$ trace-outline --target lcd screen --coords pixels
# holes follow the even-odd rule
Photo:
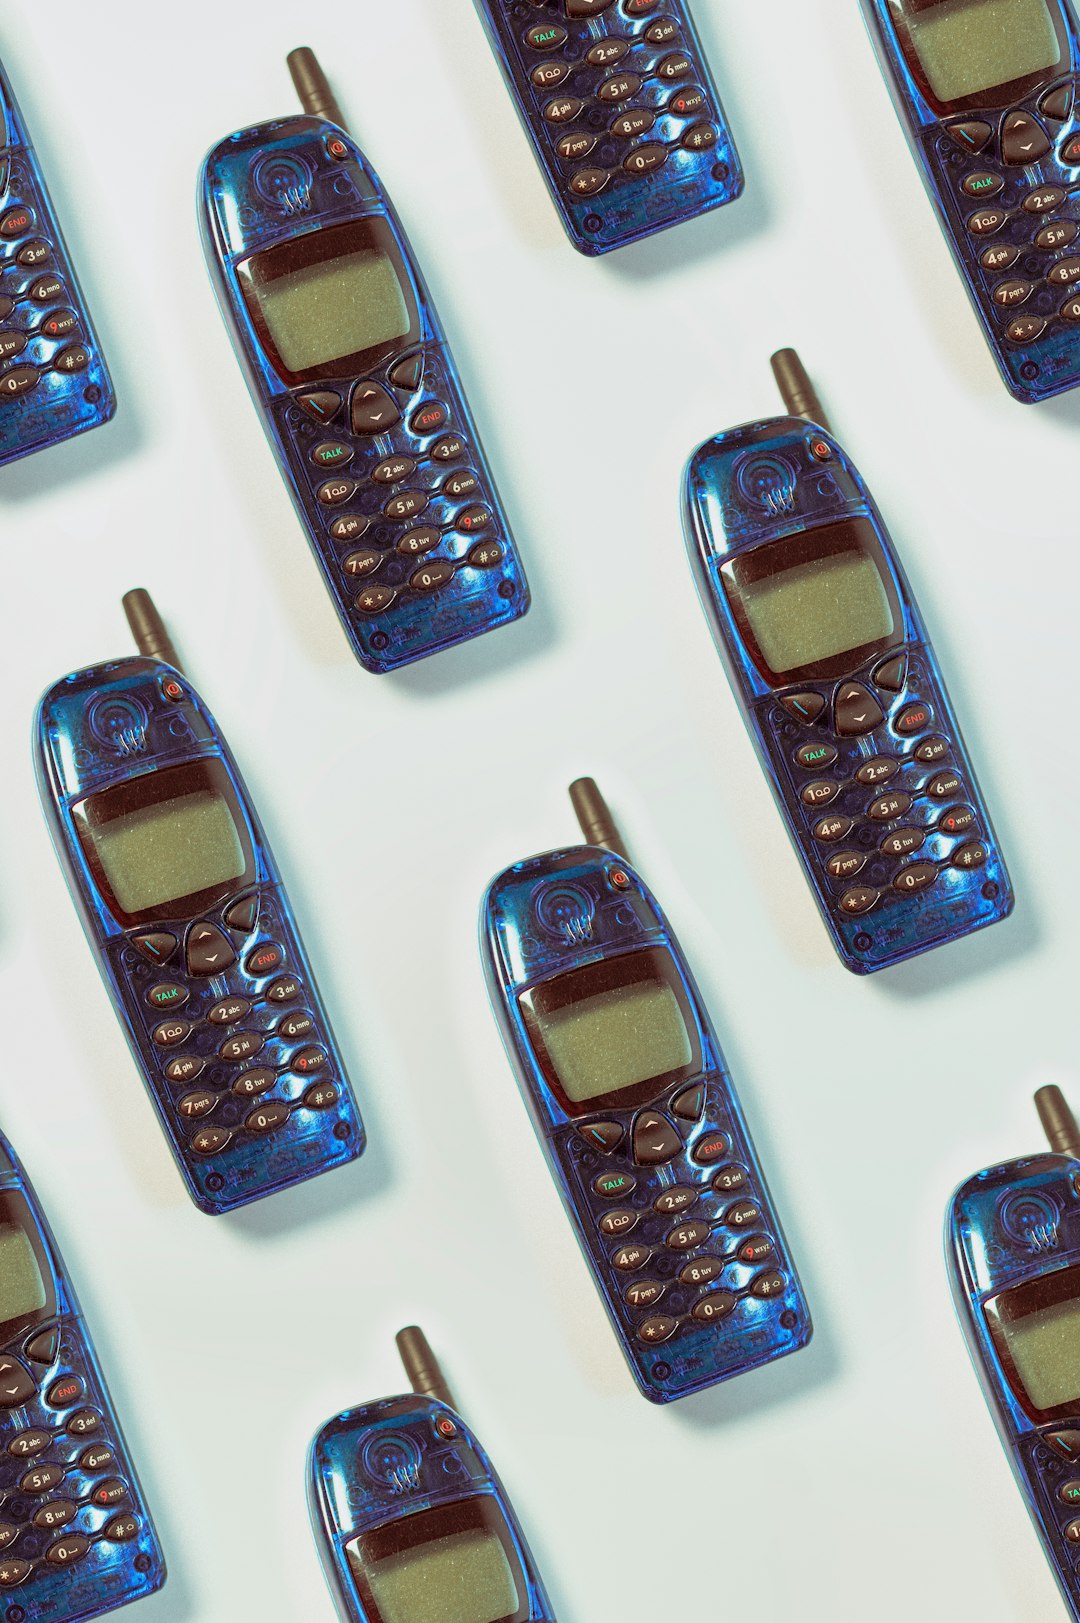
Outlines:
[[[206,792],[190,794],[119,817],[95,829],[91,836],[111,889],[124,913],[135,913],[180,899],[223,882],[240,879],[246,868],[245,854],[229,806],[222,797]]]
[[[722,578],[740,628],[760,669],[776,685],[799,677],[843,675],[895,639],[900,609],[892,584],[884,572],[882,553],[872,525],[860,519],[807,532],[753,549],[723,567]]]
[[[381,248],[371,247],[308,265],[266,281],[258,280],[259,257],[252,263],[257,275],[252,290],[274,345],[287,371],[298,375],[408,337],[414,322],[393,259]]]
[[[33,1245],[23,1228],[11,1222],[1,1222],[0,1227],[0,1336],[12,1324],[32,1318],[44,1309],[48,1299],[46,1287]]]
[[[378,1610],[379,1623],[498,1623],[517,1614],[519,1605],[516,1578],[499,1534],[486,1528],[472,1528],[438,1537],[420,1545],[363,1563],[363,1573]],[[348,1547],[350,1562],[355,1560],[353,1546]]]
[[[91,796],[73,808],[76,826],[92,871],[112,911],[122,923],[147,922],[155,918],[190,916],[254,878],[253,852],[244,817],[224,764],[212,758],[145,774]]]
[[[1057,30],[1047,0],[900,0],[900,14],[909,45],[935,98],[946,106],[1057,69],[1061,54]]]
[[[1006,1293],[1000,1317],[1000,1330],[1017,1373],[1032,1406],[1041,1412],[1062,1406],[1080,1407],[1080,1297],[1065,1300],[1010,1320],[1008,1316],[1008,1297]]]
[[[520,1005],[539,1061],[566,1106],[572,1110],[602,1100],[611,1106],[631,1105],[654,1097],[664,1086],[689,1079],[700,1067],[699,1044],[687,996],[669,952],[650,948],[569,971],[520,995]]]

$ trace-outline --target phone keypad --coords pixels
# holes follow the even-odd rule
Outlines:
[[[69,376],[88,370],[92,355],[86,344],[84,326],[63,276],[46,267],[58,257],[56,247],[42,232],[34,210],[24,202],[11,200],[0,215],[0,246],[7,250],[0,257],[0,404],[23,397],[35,390],[50,370]],[[6,183],[9,167],[5,163],[0,178]]]
[[[1054,131],[1069,122],[1074,113],[1075,87],[1069,80],[1042,96],[1036,112],[1018,108],[1003,117],[996,142],[993,126],[981,120],[967,120],[946,126],[942,148],[948,183],[954,187],[966,231],[974,240],[989,239],[977,252],[984,300],[1000,322],[1001,337],[1019,349],[1033,344],[1049,332],[1066,330],[1080,323],[1080,300],[1068,294],[1080,277],[1080,261],[1059,256],[1076,240],[1080,227],[1075,186],[1075,170],[1080,167],[1080,135],[1074,132],[1062,137]],[[956,165],[956,148],[981,158],[978,167]],[[1030,165],[1043,165],[1042,183],[1032,184]],[[974,200],[983,200],[985,207],[968,208]]]
[[[626,1161],[585,1178],[592,1221],[636,1340],[647,1346],[669,1341],[686,1328],[715,1322],[739,1311],[743,1301],[766,1300],[787,1290],[789,1277],[777,1262],[776,1243],[752,1186],[753,1178],[729,1131],[699,1125],[708,1110],[708,1088],[700,1084],[678,1092],[660,1106],[641,1110],[615,1139],[608,1122],[582,1124],[576,1131],[584,1145]]]
[[[194,1156],[205,1159],[222,1155],[248,1135],[265,1136],[279,1131],[297,1113],[321,1113],[335,1108],[341,1093],[331,1057],[320,1037],[317,1015],[305,998],[303,982],[288,969],[286,948],[261,930],[258,892],[228,902],[220,919],[195,920],[182,939],[168,931],[129,938],[144,959],[186,969],[186,978],[163,981],[150,976],[138,994],[150,1038],[161,1054],[160,1067],[179,1137]],[[235,989],[223,990],[218,976],[243,982]],[[159,1018],[161,1009],[183,1007],[186,1013]]]
[[[810,741],[789,737],[784,751],[789,779],[805,812],[807,841],[814,861],[828,883],[836,911],[850,919],[870,914],[888,897],[912,896],[929,890],[947,870],[974,871],[984,866],[991,856],[973,796],[954,757],[953,741],[938,728],[931,703],[908,696],[914,675],[905,658],[894,657],[875,668],[865,681],[841,683],[834,694],[797,695],[798,710],[788,698],[774,723],[782,736],[795,716],[804,728],[828,728],[826,737]],[[816,776],[822,760],[829,760],[830,777]]]
[[[0,1590],[20,1590],[48,1566],[76,1566],[99,1544],[127,1543],[137,1538],[144,1527],[141,1508],[103,1410],[88,1398],[86,1380],[67,1364],[59,1327],[53,1326],[0,1358]]]
[[[316,438],[303,450],[315,504],[324,514],[324,526],[344,594],[357,615],[372,619],[433,594],[451,591],[459,577],[464,584],[501,569],[510,550],[485,487],[479,460],[472,458],[468,441],[454,426],[452,409],[439,393],[425,389],[424,352],[418,351],[391,364],[384,378],[360,380],[346,401],[347,390],[306,390],[293,397],[306,419],[347,431],[332,439]],[[387,450],[385,436],[408,434],[408,451]],[[345,471],[327,477],[332,467]]]
[[[570,197],[590,198],[661,170],[675,151],[709,155],[720,139],[719,117],[703,87],[708,81],[683,43],[684,29],[680,18],[670,13],[650,18],[643,30],[635,26],[640,18],[662,9],[658,0],[646,5],[634,0],[599,5],[587,11],[575,8],[586,0],[567,0],[565,15],[572,21],[604,15],[606,32],[598,39],[590,30],[573,35],[556,20],[526,27],[520,34],[520,56],[533,90],[556,176]]]

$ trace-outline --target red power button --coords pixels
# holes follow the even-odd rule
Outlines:
[[[182,684],[175,679],[167,678],[161,684],[164,697],[171,702],[177,702],[184,698],[184,690]]]

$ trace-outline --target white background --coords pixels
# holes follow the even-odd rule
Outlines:
[[[469,0],[372,0],[300,14],[284,0],[190,0],[181,8],[8,0],[0,46],[29,120],[112,367],[122,408],[115,424],[0,472],[3,551],[0,854],[1,1121],[35,1178],[84,1301],[168,1553],[170,1584],[140,1609],[147,1623],[331,1620],[302,1500],[307,1439],[333,1411],[402,1389],[392,1332],[419,1318],[512,1493],[562,1623],[689,1616],[907,1623],[912,1615],[1037,1623],[1063,1614],[952,1321],[939,1234],[950,1189],[977,1168],[1040,1146],[1030,1093],[1048,1079],[1080,1091],[1076,1053],[1076,497],[1080,394],[1033,410],[1007,398],[951,265],[851,0],[697,0],[697,17],[749,174],[744,201],[595,264],[566,245]],[[549,1179],[489,1013],[475,943],[476,905],[493,871],[576,837],[565,784],[595,773],[676,928],[710,1003],[801,1267],[818,1326],[810,1351],[661,1412],[636,1395]],[[372,1146],[359,1165],[226,1219],[209,1220],[187,1203],[67,896],[36,801],[28,743],[36,696],[65,671],[131,650],[118,599],[136,583],[153,590],[187,665],[228,735],[273,841],[364,1109]],[[354,129],[398,204],[443,316],[529,569],[536,605],[525,622],[388,679],[366,675],[349,656],[236,366],[201,263],[192,196],[203,150],[229,131],[295,108],[284,54],[305,41],[320,51]],[[777,409],[767,357],[797,344],[840,434],[878,496],[923,606],[1011,866],[1019,903],[1010,923],[866,982],[835,959],[758,768],[695,598],[680,539],[679,478],[686,455],[714,431]]]

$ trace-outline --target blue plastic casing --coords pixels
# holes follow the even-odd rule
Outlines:
[[[383,1623],[379,1613],[366,1602],[349,1562],[348,1548],[357,1538],[402,1535],[407,1543],[409,1518],[430,1517],[429,1527],[451,1529],[456,1515],[479,1514],[500,1537],[517,1585],[520,1603],[516,1612],[498,1623],[555,1623],[554,1614],[522,1531],[504,1489],[483,1449],[456,1412],[441,1402],[423,1396],[409,1395],[376,1402],[342,1413],[327,1423],[315,1437],[309,1455],[308,1496],[313,1531],[328,1582],[341,1618],[350,1623]]]
[[[44,1284],[44,1305],[2,1326],[6,1339],[0,1357],[0,1601],[5,1619],[30,1623],[73,1623],[98,1616],[159,1590],[167,1579],[164,1560],[94,1348],[54,1239],[27,1176],[6,1139],[0,1136],[0,1222],[30,1238]]]
[[[107,422],[115,412],[114,391],[27,128],[5,71],[0,64],[0,466]]]
[[[203,165],[200,216],[205,253],[223,316],[281,471],[354,653],[368,671],[387,672],[522,617],[530,602],[525,574],[436,312],[397,216],[366,158],[350,138],[333,124],[299,115],[238,132],[213,148]],[[292,375],[279,370],[244,298],[243,280],[253,256],[290,246],[300,256],[322,252],[317,234],[334,231],[342,254],[378,246],[393,262],[413,304],[410,334],[355,357],[360,370],[342,372],[340,362]],[[371,399],[385,426],[376,428],[362,412]]]
[[[728,123],[687,5],[681,0],[573,0],[476,0],[477,7],[567,234],[575,248],[588,256],[603,254],[736,200],[744,190],[744,175]]]
[[[1054,1300],[1080,1293],[1075,1273],[1080,1267],[1080,1162],[1048,1152],[984,1170],[960,1186],[953,1198],[945,1226],[946,1262],[955,1305],[968,1349],[1025,1502],[1059,1584],[1071,1619],[1080,1620],[1080,1578],[1077,1546],[1080,1535],[1080,1403],[1045,1412],[1034,1409],[991,1330],[995,1300],[1001,1292],[1024,1287],[1033,1297]],[[1072,1524],[1072,1539],[1064,1531]]]
[[[859,473],[832,436],[796,417],[751,423],[706,442],[690,458],[685,481],[684,515],[687,544],[698,593],[747,725],[836,949],[848,968],[859,974],[884,968],[1006,917],[1014,906],[1012,889],[932,647],[885,525]],[[773,687],[759,669],[740,631],[721,576],[726,565],[755,549],[787,538],[794,549],[813,530],[845,520],[868,520],[876,538],[879,570],[890,586],[896,627],[890,645],[882,645],[863,663],[830,671],[827,679]],[[861,684],[882,717],[880,724],[858,736],[841,736],[833,720],[835,700],[852,681]],[[880,684],[877,673],[899,658],[904,672],[900,690]],[[822,709],[816,721],[805,713],[804,696]],[[819,757],[805,766],[795,756],[802,749]]]
[[[942,228],[1008,390],[1016,399],[1030,404],[1063,392],[1080,383],[1080,301],[1073,296],[1080,272],[1075,253],[1073,224],[1080,186],[1080,127],[1073,91],[1080,64],[1080,34],[1070,0],[1046,0],[1059,35],[1060,65],[955,104],[937,102],[927,81],[908,60],[897,29],[898,0],[861,0],[863,16],[898,114]],[[1005,162],[1001,140],[1007,122],[1019,113],[1032,120],[1040,133],[1031,136],[1034,161]],[[1068,110],[1052,117],[1045,104],[1059,92],[1068,92]]]
[[[40,794],[56,849],[97,961],[189,1193],[202,1212],[221,1214],[357,1158],[366,1146],[363,1125],[276,866],[238,769],[208,709],[186,678],[158,660],[132,657],[76,672],[49,688],[39,704],[35,728],[35,756]],[[195,912],[125,927],[117,919],[96,879],[77,832],[76,816],[86,797],[123,785],[149,785],[153,774],[201,762],[218,777],[250,844],[249,872],[242,881],[215,886]],[[189,973],[187,954],[194,931],[208,924],[222,935],[222,970]]]
[[[587,845],[522,861],[494,879],[481,912],[481,948],[491,1000],[507,1051],[559,1191],[638,1388],[653,1403],[671,1402],[804,1347],[813,1333],[809,1311],[717,1038],[670,926],[643,882],[623,859]],[[532,989],[593,964],[628,960],[646,949],[658,949],[672,968],[694,1044],[696,1070],[646,1103],[569,1111],[550,1084],[528,1031],[521,1001]],[[635,1153],[636,1128],[656,1116],[682,1141],[681,1151],[660,1164],[642,1164]],[[683,1094],[702,1089],[700,1114],[691,1122],[675,1108]],[[619,1227],[609,1238],[606,1221],[614,1215]],[[687,1191],[673,1207],[670,1191]],[[617,1144],[610,1141],[610,1129],[622,1130]]]

